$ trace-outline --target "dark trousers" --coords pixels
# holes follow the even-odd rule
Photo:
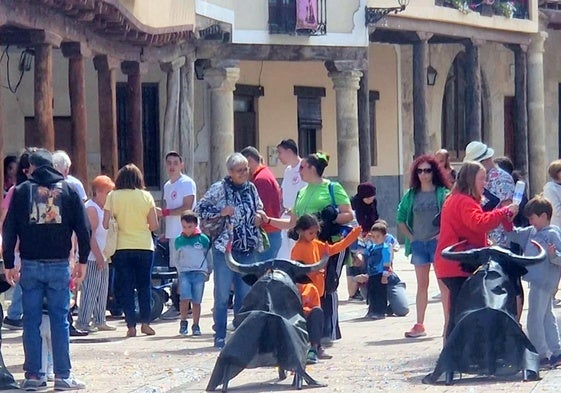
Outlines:
[[[446,337],[448,337],[454,328],[456,324],[457,315],[458,311],[457,308],[458,298],[461,288],[463,284],[467,279],[467,277],[452,277],[450,278],[442,278],[442,280],[449,290],[449,318],[448,327],[446,333]]]
[[[118,250],[111,259],[115,269],[115,282],[120,288],[117,294],[120,297],[119,302],[123,307],[127,327],[135,327],[137,322],[135,310],[135,289],[138,297],[139,315],[139,323],[150,323],[151,301],[150,303],[151,292],[152,250]]]
[[[385,315],[387,306],[387,284],[382,284],[381,281],[382,277],[382,273],[370,276],[369,275],[368,284],[368,298],[369,306],[368,313],[371,314]]]
[[[314,307],[306,318],[308,335],[309,335],[309,340],[312,346],[318,346],[320,343],[323,334],[324,316],[323,310],[319,307]]]

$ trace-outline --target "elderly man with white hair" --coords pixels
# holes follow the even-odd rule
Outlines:
[[[87,196],[85,190],[81,181],[75,177],[70,174],[71,161],[69,156],[64,150],[58,150],[53,153],[53,162],[54,168],[62,174],[67,182],[78,194],[83,201],[87,200]]]

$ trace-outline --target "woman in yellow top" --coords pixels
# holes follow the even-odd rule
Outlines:
[[[112,262],[115,269],[115,278],[120,288],[118,292],[124,312],[128,330],[126,337],[136,337],[135,290],[137,291],[141,326],[141,332],[147,335],[155,335],[154,331],[150,326],[150,312],[151,270],[154,245],[151,232],[158,228],[158,220],[154,200],[151,194],[145,190],[143,176],[139,168],[132,164],[128,164],[120,169],[115,180],[115,190],[108,195],[104,208],[103,227],[107,229],[109,225],[109,220],[112,214],[118,223],[117,250],[112,258]]]

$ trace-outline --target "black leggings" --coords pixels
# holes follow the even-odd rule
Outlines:
[[[448,278],[442,278],[442,280],[449,290],[449,314],[448,327],[446,333],[446,337],[448,337],[454,328],[456,324],[457,312],[457,306],[458,298],[462,285],[466,281],[468,277],[450,277]]]

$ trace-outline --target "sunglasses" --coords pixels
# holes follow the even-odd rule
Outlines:
[[[432,168],[417,168],[416,171],[417,174],[423,174],[421,173],[431,174],[432,172]]]

